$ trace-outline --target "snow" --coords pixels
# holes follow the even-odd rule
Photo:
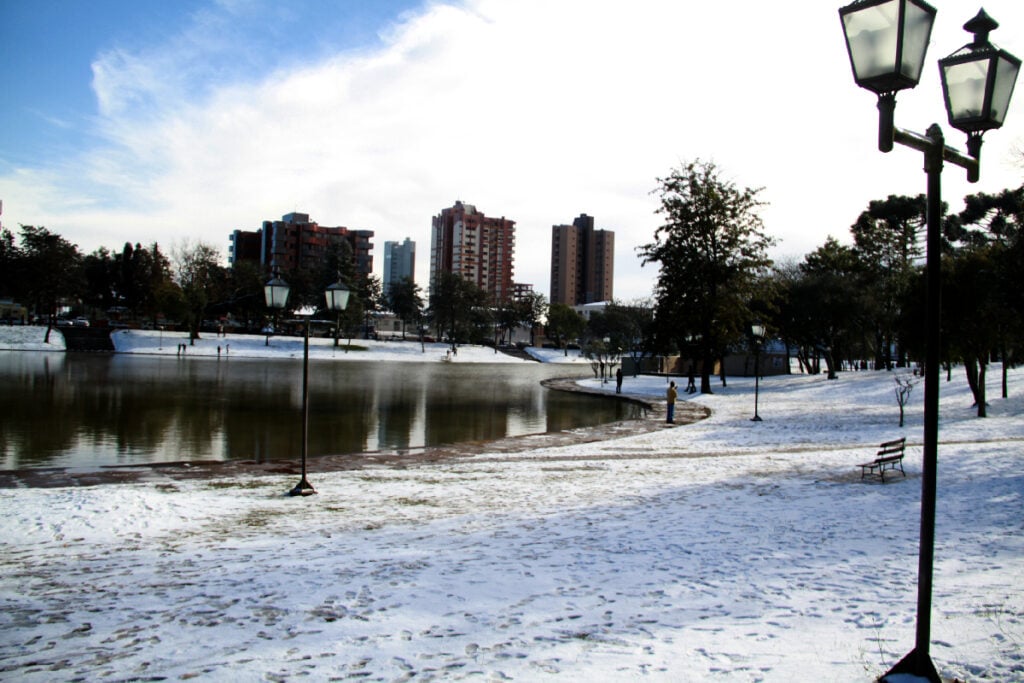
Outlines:
[[[184,343],[186,356],[199,356],[216,357],[218,353],[246,357],[285,357],[302,358],[304,341],[302,337],[282,336],[271,336],[267,345],[265,335],[229,335],[220,338],[214,333],[205,333],[191,345],[186,334],[136,330],[121,330],[111,335],[116,349],[120,353],[173,355],[177,353],[177,344]],[[391,362],[430,362],[443,359],[455,362],[518,363],[529,362],[497,352],[491,347],[467,345],[459,346],[456,355],[448,356],[450,345],[442,343],[427,343],[422,345],[415,341],[384,341],[357,339],[351,340],[352,350],[345,352],[350,340],[340,339],[338,347],[334,347],[332,338],[311,337],[309,350],[310,358],[321,360],[333,359],[339,361],[365,361],[368,357]]]
[[[157,472],[144,483],[56,489],[7,489],[0,500],[0,679],[18,681],[168,679],[263,681],[291,679],[605,681],[872,681],[913,648],[917,593],[922,391],[912,393],[905,429],[899,428],[892,372],[850,372],[831,382],[822,376],[766,377],[760,383],[759,423],[753,421],[753,378],[730,378],[711,395],[680,395],[713,411],[707,420],[594,443],[503,451],[416,466],[309,474],[319,495],[290,499],[291,475],[177,480]],[[997,364],[989,373],[989,418],[976,419],[962,369],[942,386],[931,656],[944,679],[1024,681],[1024,474],[1024,369],[1010,370],[1010,399],[999,398]],[[856,464],[872,458],[878,443],[904,435],[908,438],[907,476],[862,481]],[[316,353],[391,361],[419,354],[419,346],[385,342],[349,355],[316,345]],[[625,393],[661,399],[666,379],[625,377]],[[120,351],[148,353],[153,333],[116,334]],[[494,362],[493,350],[463,347],[454,362]],[[230,336],[231,354],[267,347]],[[272,337],[274,354],[293,355],[292,341]],[[614,392],[614,385],[584,380],[590,390]],[[185,353],[207,353],[214,337]]]

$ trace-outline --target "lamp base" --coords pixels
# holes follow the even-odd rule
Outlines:
[[[758,422],[762,421],[762,418],[760,416],[756,415],[750,420],[753,421]]]
[[[943,683],[940,678],[928,654],[920,654],[915,648],[889,671],[878,679],[878,683]]]
[[[298,484],[288,492],[288,496],[306,496],[316,494],[317,492],[309,482],[303,477]]]

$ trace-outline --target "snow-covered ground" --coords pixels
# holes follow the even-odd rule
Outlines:
[[[186,357],[242,356],[246,357],[303,358],[303,338],[290,336],[271,336],[268,345],[265,335],[256,335],[203,333],[194,343],[189,343],[187,333],[149,330],[117,330],[110,334],[118,353],[161,355],[177,355],[183,343]],[[382,360],[396,362],[421,362],[445,359],[455,362],[522,363],[521,359],[495,352],[492,347],[463,345],[453,357],[448,354],[451,345],[440,343],[420,343],[413,341],[383,341],[351,339],[352,350],[346,354],[347,339],[341,339],[339,348],[334,347],[332,339],[313,337],[310,341],[310,357],[319,360],[332,359],[342,361]],[[49,343],[43,343],[45,328],[36,326],[0,326],[0,350],[49,351],[65,351],[65,339],[58,329],[53,330]],[[561,353],[549,349],[546,354],[559,360],[582,361],[577,352],[567,359],[561,357]]]
[[[711,396],[687,397],[712,409],[709,420],[603,442],[546,448],[486,454],[402,469],[375,468],[310,475],[320,495],[288,499],[291,476],[176,481],[156,472],[148,483],[57,489],[11,489],[0,492],[0,680],[309,680],[872,681],[914,646],[919,519],[922,388],[913,393],[906,427],[900,430],[892,373],[857,371],[830,382],[822,376],[769,377],[761,381],[760,422],[753,422],[753,379],[733,378]],[[1010,371],[1010,399],[999,398],[996,365],[989,374],[990,418],[976,419],[961,369],[943,386],[931,655],[943,677],[974,681],[1024,681],[1024,369]],[[878,442],[904,435],[908,438],[907,476],[862,482],[857,464],[872,458]],[[625,378],[626,393],[661,397],[664,378]],[[614,391],[614,386],[583,381],[594,390]],[[458,363],[476,352],[460,349]],[[242,344],[229,336],[232,355]]]

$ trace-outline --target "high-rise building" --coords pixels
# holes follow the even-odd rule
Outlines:
[[[235,230],[230,239],[229,264],[248,261],[261,263],[269,274],[276,267],[283,273],[299,268],[315,269],[321,266],[329,250],[343,240],[350,245],[356,273],[368,277],[372,272],[373,230],[353,230],[343,227],[325,227],[311,221],[308,214],[292,212],[283,216],[281,221],[264,221],[261,228],[255,231]]]
[[[415,243],[407,237],[404,242],[386,241],[384,246],[382,284],[383,293],[387,295],[392,283],[398,283],[404,279],[415,280]]]
[[[432,218],[431,263],[431,287],[440,273],[446,272],[456,274],[472,282],[489,293],[493,303],[505,302],[513,296],[513,264],[515,240],[515,221],[504,218],[491,218],[478,211],[474,206],[457,201],[453,207],[442,210],[441,214]]]
[[[594,218],[582,213],[571,225],[554,225],[552,230],[550,303],[559,303],[571,306],[613,300],[614,263],[614,231],[594,230]]]

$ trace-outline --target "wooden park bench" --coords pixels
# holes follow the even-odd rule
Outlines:
[[[873,461],[858,465],[862,468],[862,479],[868,474],[878,473],[884,484],[884,473],[888,470],[894,471],[898,468],[901,473],[906,476],[902,464],[905,448],[905,437],[899,439],[882,443],[879,448]]]

